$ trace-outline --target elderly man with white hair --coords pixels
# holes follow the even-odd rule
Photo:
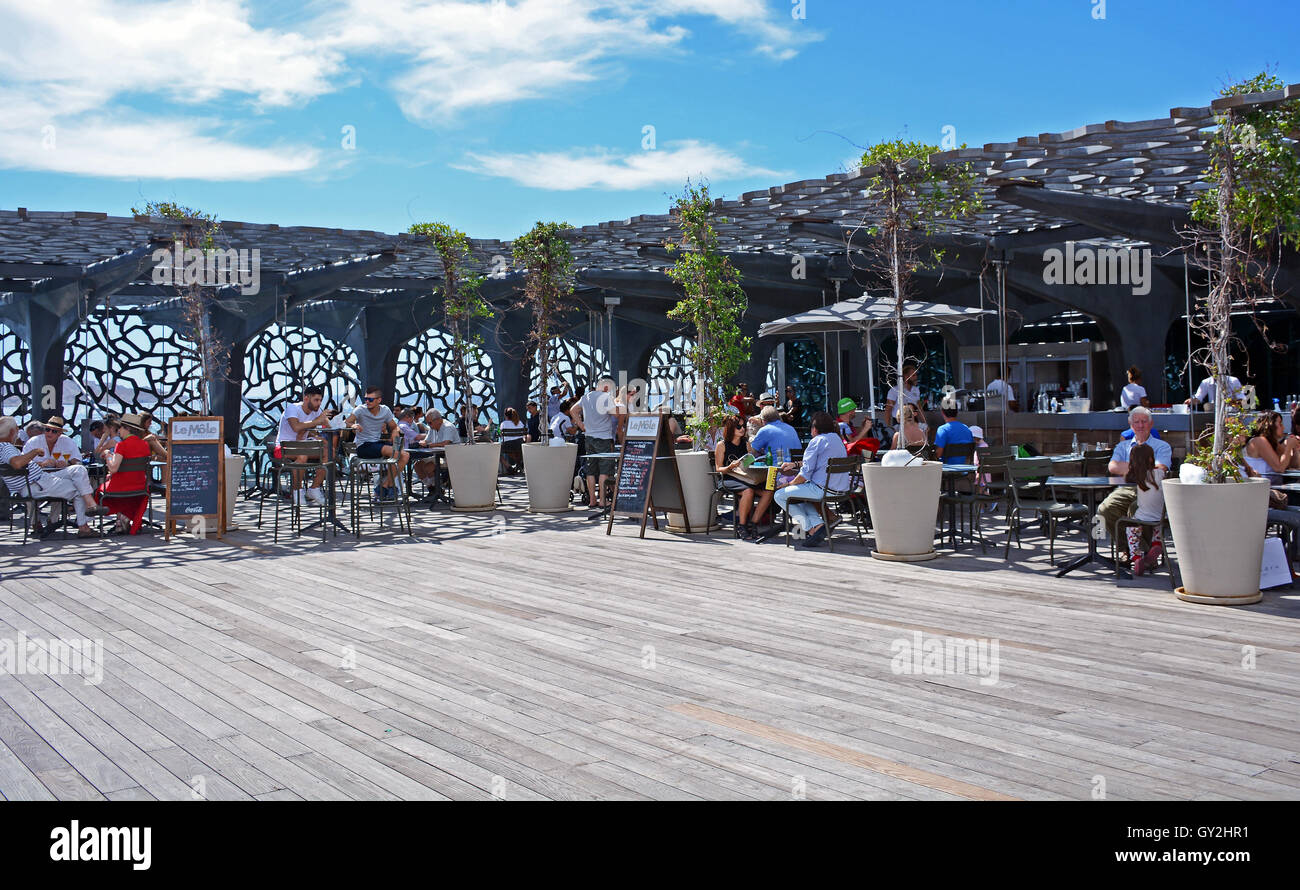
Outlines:
[[[28,485],[33,496],[54,498],[73,502],[79,537],[95,537],[98,533],[88,524],[87,511],[98,511],[84,465],[73,465],[62,469],[48,470],[39,465],[39,452],[20,452],[15,444],[18,430],[18,424],[11,417],[0,417],[0,463],[8,463],[10,470],[23,472],[26,476],[5,475],[4,480],[13,495],[22,497],[28,495]]]

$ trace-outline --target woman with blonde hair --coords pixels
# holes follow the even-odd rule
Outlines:
[[[928,443],[926,434],[919,425],[919,411],[915,405],[909,404],[903,407],[903,421],[902,428],[894,434],[892,448],[897,449],[907,449],[911,450],[923,447]]]

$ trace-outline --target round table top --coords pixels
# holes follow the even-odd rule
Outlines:
[[[621,456],[621,452],[614,452],[588,453],[581,456],[585,458],[617,458]]]
[[[944,464],[942,468],[942,473],[959,474],[966,474],[977,471],[978,468],[973,464]]]
[[[1046,484],[1072,487],[1077,488],[1105,488],[1122,486],[1128,484],[1124,477],[1116,476],[1048,476]]]

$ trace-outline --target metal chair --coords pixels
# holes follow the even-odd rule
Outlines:
[[[979,525],[975,517],[975,509],[984,503],[977,498],[978,488],[973,474],[965,479],[955,479],[952,486],[954,491],[941,493],[940,502],[941,514],[945,507],[950,507],[957,516],[958,526],[962,526],[962,513],[971,512],[971,522],[972,530]],[[943,462],[956,457],[960,463],[974,463],[975,442],[951,444],[944,446]],[[967,483],[968,490],[964,492],[955,491],[958,484],[963,481]],[[956,530],[950,527],[949,532],[955,542]],[[982,549],[984,544],[981,532],[979,536]]]
[[[259,460],[257,480],[255,486],[259,500],[259,509],[257,527],[261,529],[263,511],[265,499],[270,495],[276,496],[278,502],[280,495],[278,488],[279,468],[283,460],[275,457],[274,452],[277,443],[278,429],[270,434],[263,443],[264,452],[263,457]]]
[[[412,534],[409,503],[409,491],[407,487],[405,474],[397,472],[398,458],[394,457],[362,458],[354,453],[349,461],[351,518],[353,531],[357,538],[361,537],[361,515],[363,488],[369,518],[374,519],[376,503],[378,503],[381,527],[383,523],[384,507],[393,506],[399,530],[405,530],[408,535]],[[393,475],[393,482],[399,494],[394,502],[376,502],[371,485],[373,478],[382,476],[390,471]],[[400,442],[395,453],[400,453]]]
[[[1021,549],[1020,528],[1026,512],[1034,512],[1046,526],[1046,534],[1049,540],[1049,563],[1054,565],[1054,543],[1057,525],[1063,522],[1078,519],[1086,523],[1089,517],[1089,510],[1085,504],[1064,502],[1057,500],[1053,491],[1035,482],[1052,474],[1052,460],[1045,458],[1015,460],[1009,464],[1010,484],[1008,488],[1009,501],[1007,539],[1004,551],[1004,560],[1008,559],[1011,540],[1014,534],[1017,548]],[[1043,493],[1049,494],[1047,498],[1039,497]]]
[[[62,525],[64,539],[67,539],[67,512],[72,505],[69,500],[53,496],[34,495],[31,490],[30,480],[26,470],[14,470],[6,460],[0,464],[0,497],[8,505],[11,527],[13,506],[18,506],[22,508],[24,523],[23,546],[27,542],[32,525],[36,524],[40,539],[47,537],[55,529]],[[39,521],[39,513],[42,506],[53,507],[57,505],[63,509],[63,519],[56,524],[51,516],[51,524],[48,530],[42,530]],[[3,480],[9,478],[21,478],[26,488],[26,494],[14,494]]]
[[[100,491],[100,503],[107,508],[107,502],[112,500],[129,499],[144,496],[148,501],[146,511],[147,515],[152,516],[152,488],[148,483],[148,475],[152,461],[150,455],[136,458],[124,458],[119,466],[117,473],[144,473],[145,483],[144,488],[130,491]],[[105,520],[109,512],[106,510],[99,515],[99,530],[102,534]]]
[[[847,505],[855,523],[859,544],[863,544],[863,531],[859,513],[855,504],[855,478],[861,479],[861,459],[854,457],[834,458],[827,461],[827,481],[833,475],[848,474],[849,478],[846,487],[841,490],[824,488],[820,498],[810,498],[795,496],[786,500],[787,507],[794,503],[804,503],[815,504],[826,525],[828,550],[833,551],[831,515],[827,507],[834,507],[838,517],[840,507]],[[786,546],[791,546],[791,519],[788,510],[784,513],[784,529],[786,536]]]
[[[1170,566],[1167,546],[1163,543],[1166,539],[1162,531],[1166,521],[1166,515],[1158,521],[1150,521],[1140,520],[1130,516],[1125,516],[1117,520],[1114,534],[1111,539],[1111,556],[1116,565],[1116,574],[1120,574],[1119,549],[1121,545],[1127,550],[1127,538],[1126,529],[1130,527],[1151,530],[1153,541],[1158,533],[1161,537],[1162,543],[1160,554],[1160,566],[1168,572]]]
[[[303,503],[299,502],[296,492],[307,490],[307,477],[322,469],[329,473],[333,473],[333,465],[325,460],[325,443],[317,438],[298,441],[286,441],[281,444],[281,458],[277,463],[273,484],[276,497],[275,527],[272,542],[278,543],[280,510],[283,499],[280,495],[280,480],[287,476],[289,480],[290,500],[290,526],[297,536],[301,534]],[[329,523],[325,522],[327,504],[315,505],[319,512],[322,531],[322,541],[326,541]],[[300,457],[306,460],[299,462]]]
[[[1083,454],[1082,475],[1087,476],[1097,476],[1108,475],[1108,467],[1110,458],[1113,452],[1105,450],[1086,450]]]

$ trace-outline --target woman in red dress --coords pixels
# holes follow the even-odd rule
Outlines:
[[[96,493],[135,491],[147,491],[149,482],[147,472],[120,472],[119,468],[124,460],[131,458],[149,457],[154,450],[144,437],[148,434],[145,425],[148,421],[143,415],[126,415],[121,418],[121,432],[126,434],[107,458],[108,479]],[[132,535],[138,534],[148,505],[148,495],[125,498],[111,498],[106,501],[100,496],[97,500],[111,512],[118,514],[116,532],[120,534],[129,530]]]

